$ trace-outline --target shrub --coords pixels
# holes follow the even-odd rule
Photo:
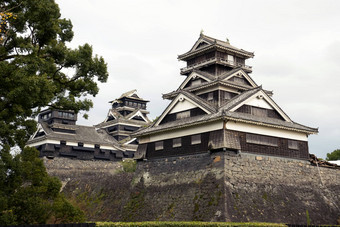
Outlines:
[[[122,161],[122,165],[124,173],[125,172],[135,172],[137,164],[135,160],[131,159],[126,159]]]

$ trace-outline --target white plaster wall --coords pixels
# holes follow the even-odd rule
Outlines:
[[[264,99],[259,99],[255,96],[254,95],[251,99],[247,100],[247,102],[245,104],[252,106],[268,109],[273,109],[271,105]]]
[[[175,113],[191,109],[198,107],[186,99],[185,100],[181,102],[182,101],[177,102],[177,104],[173,107],[169,113],[172,114],[170,113]]]
[[[308,141],[308,138],[306,133],[290,131],[282,129],[265,127],[266,126],[252,125],[240,122],[230,121],[229,120],[226,124],[226,129],[244,132],[246,132],[263,135],[278,137],[291,139],[296,140],[304,141]]]
[[[69,146],[78,146],[78,143],[74,142],[72,142],[66,141],[66,145]]]
[[[144,143],[158,141],[168,139],[196,134],[206,132],[217,130],[219,130],[223,128],[223,121],[221,120],[222,121],[211,122],[207,124],[199,125],[175,130],[169,131],[162,133],[158,133],[155,135],[151,135],[147,137],[143,138],[140,139],[140,143]]]
[[[41,141],[27,145],[27,146],[32,147],[38,146],[44,144],[48,143],[51,144],[60,144],[60,141],[58,140],[43,140]]]

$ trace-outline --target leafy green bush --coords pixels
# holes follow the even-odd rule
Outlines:
[[[184,227],[188,226],[217,227],[222,227],[226,226],[231,227],[236,226],[240,227],[255,226],[286,226],[285,224],[265,223],[256,223],[258,222],[250,223],[252,222],[247,223],[243,223],[221,222],[165,222],[154,221],[150,222],[97,222],[96,224],[97,226],[106,227],[117,227],[115,226],[128,227],[150,226],[165,227]]]
[[[121,162],[123,169],[124,172],[135,172],[137,164],[135,160],[131,159],[126,159]]]

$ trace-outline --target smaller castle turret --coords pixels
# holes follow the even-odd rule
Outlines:
[[[137,95],[137,90],[132,90],[122,94],[120,97],[109,102],[111,104],[111,108],[108,112],[107,116],[104,121],[96,126],[96,127],[104,129],[124,147],[128,152],[133,153],[136,151],[138,144],[138,140],[131,136],[132,133],[151,122],[147,116],[149,113],[146,109],[148,101],[141,98]]]
[[[45,122],[48,124],[58,123],[62,124],[66,124],[75,125],[77,120],[77,114],[73,113],[75,112],[71,110],[56,110],[48,109],[43,111],[39,114],[38,121],[39,123],[44,122]]]

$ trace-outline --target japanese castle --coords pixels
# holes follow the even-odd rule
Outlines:
[[[224,150],[238,153],[242,152],[302,159],[309,159],[308,142],[308,135],[318,133],[318,129],[302,125],[293,121],[279,106],[272,98],[273,93],[260,87],[251,77],[252,67],[245,64],[247,59],[254,57],[253,53],[234,47],[227,41],[222,41],[205,35],[201,33],[199,38],[188,52],[178,56],[179,60],[187,62],[187,66],[180,70],[180,74],[186,77],[177,90],[164,94],[163,98],[171,100],[171,102],[157,120],[149,127],[138,131],[134,134],[139,140],[138,150],[135,155],[135,159],[147,159],[194,154]]]
[[[110,101],[111,106],[104,121],[94,126],[82,126],[76,124],[77,116],[71,111],[53,110],[49,109],[39,113],[39,127],[36,133],[32,136],[27,145],[36,147],[40,152],[41,156],[53,157],[58,156],[85,159],[120,160],[124,158],[133,158],[141,160],[178,156],[218,151],[225,151],[239,153],[250,153],[285,157],[297,159],[309,159],[308,142],[308,135],[318,133],[318,129],[302,125],[293,121],[279,106],[272,98],[273,93],[260,87],[251,77],[252,67],[245,64],[246,60],[255,57],[253,53],[234,47],[227,41],[222,41],[202,34],[188,52],[178,56],[179,60],[187,62],[187,66],[180,70],[180,74],[186,77],[176,90],[163,95],[163,98],[172,100],[163,112],[152,124],[146,115],[150,114],[146,109],[147,100],[140,98],[135,90],[124,93],[117,99]]]
[[[76,124],[77,116],[73,111],[57,110],[53,110],[49,109],[41,112],[38,117],[38,130],[30,139],[27,144],[29,146],[34,146],[40,151],[40,155],[50,158],[57,157],[66,157],[86,160],[90,159],[111,160],[120,160],[124,158],[133,158],[138,145],[138,140],[134,137],[130,137],[133,132],[150,123],[150,121],[147,116],[148,112],[146,108],[147,101],[139,97],[136,90],[132,90],[123,94],[117,99],[111,101],[111,108],[108,112],[107,116],[103,122],[94,126],[85,126]]]

